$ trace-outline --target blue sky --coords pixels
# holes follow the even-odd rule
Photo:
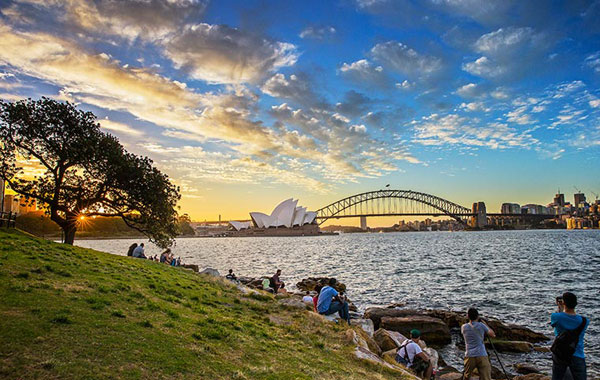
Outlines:
[[[591,191],[600,192],[598,165],[600,154],[600,1],[543,2],[454,0],[393,1],[389,0],[354,0],[285,2],[255,1],[138,0],[122,2],[105,0],[0,1],[0,98],[11,101],[26,97],[46,96],[71,101],[96,114],[105,130],[118,136],[129,151],[149,156],[182,187],[182,208],[196,219],[245,218],[248,211],[268,211],[281,200],[293,196],[313,210],[347,195],[381,188],[390,182],[394,188],[420,190],[466,205],[483,199],[493,211],[504,201],[547,204],[559,186],[571,200],[575,185],[593,197]]]

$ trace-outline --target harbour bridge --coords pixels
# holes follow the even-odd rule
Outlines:
[[[430,216],[435,217],[446,216],[473,227],[482,227],[488,224],[492,224],[496,221],[508,218],[520,218],[538,222],[555,216],[552,215],[518,214],[487,214],[484,202],[475,202],[472,209],[465,207],[434,195],[410,190],[390,190],[386,189],[361,193],[344,198],[328,205],[316,211],[319,226],[330,219],[347,218],[354,218],[359,217],[361,221],[361,228],[366,229],[366,218],[382,216]]]

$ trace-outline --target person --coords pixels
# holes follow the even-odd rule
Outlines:
[[[273,289],[273,293],[276,294],[282,289],[286,286],[285,285],[280,279],[281,271],[279,268],[276,272],[276,274],[272,276],[270,280],[269,287]]]
[[[231,281],[237,281],[237,278],[233,272],[233,270],[231,269],[229,269],[228,274],[224,277],[227,279]]]
[[[318,313],[317,306],[320,293],[323,287],[320,283],[315,286],[315,290],[317,294],[313,298],[314,312]]]
[[[468,322],[461,326],[461,330],[466,346],[464,362],[464,378],[468,380],[473,374],[476,368],[479,374],[479,379],[484,380],[491,380],[491,366],[485,346],[484,339],[486,334],[493,338],[496,336],[494,331],[486,324],[480,321],[478,310],[474,308],[469,308],[467,312]]]
[[[410,330],[410,338],[404,341],[397,351],[396,356],[396,361],[414,371],[420,377],[428,380],[431,378],[433,370],[429,356],[421,349],[420,342],[421,332],[416,329]]]
[[[178,257],[177,259],[176,266],[181,266],[181,257]]]
[[[587,380],[587,373],[584,351],[584,336],[589,324],[589,320],[576,313],[575,308],[577,305],[577,296],[573,293],[569,292],[565,292],[562,296],[557,298],[557,305],[558,311],[551,314],[551,326],[554,327],[556,338],[565,331],[581,329],[575,350],[570,361],[566,362],[553,354],[552,376],[552,380],[563,380],[569,368],[574,380]]]
[[[313,297],[310,296],[310,292],[308,291],[306,291],[306,292],[302,299],[303,302],[309,304],[313,304]]]
[[[144,253],[144,243],[140,243],[140,245],[133,250],[132,255],[133,257],[137,258],[141,258],[146,259],[146,257]]]
[[[349,304],[343,300],[337,290],[334,288],[337,282],[335,278],[330,278],[327,286],[323,287],[320,292],[317,304],[317,310],[320,315],[329,315],[338,312],[340,317],[347,322],[350,323],[349,312]]]
[[[127,256],[132,256],[133,252],[138,245],[136,244],[138,243],[133,243],[128,249]]]
[[[265,277],[262,281],[262,289],[269,292],[273,292],[273,290],[274,289],[270,288],[270,279],[266,278]]]
[[[166,249],[162,254],[161,252],[160,258],[160,262],[162,263],[166,263],[168,257],[171,252],[171,250],[170,249]]]

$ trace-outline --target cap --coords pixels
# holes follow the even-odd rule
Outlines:
[[[417,329],[413,329],[410,331],[411,337],[415,338],[419,338],[421,334],[421,332]]]

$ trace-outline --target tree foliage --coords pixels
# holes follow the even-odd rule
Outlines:
[[[160,246],[168,246],[178,231],[178,221],[175,206],[180,197],[178,188],[171,183],[167,176],[154,167],[150,158],[137,156],[126,151],[115,137],[101,131],[94,115],[77,109],[73,104],[43,98],[39,100],[25,100],[12,103],[0,101],[0,174],[15,192],[46,204],[50,218],[64,230],[66,243],[73,244],[78,218],[95,216],[119,216],[131,227],[143,233]],[[42,170],[32,173],[24,168],[23,163],[34,161]]]

